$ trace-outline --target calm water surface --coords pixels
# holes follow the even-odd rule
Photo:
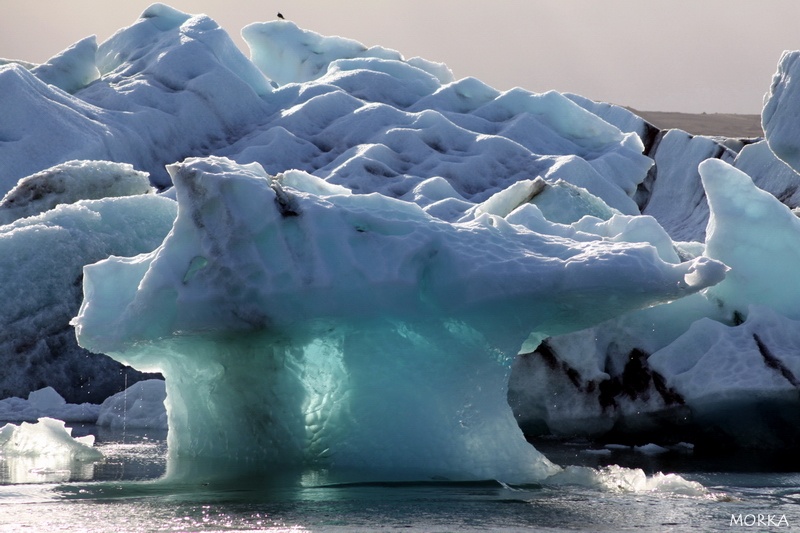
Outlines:
[[[492,481],[473,483],[385,483],[302,486],[292,483],[254,481],[247,483],[182,483],[159,481],[166,468],[164,435],[139,435],[99,432],[96,445],[106,456],[105,462],[93,464],[51,464],[0,459],[0,531],[82,531],[86,532],[217,531],[533,531],[552,532],[575,531],[800,531],[800,474],[778,465],[770,471],[758,471],[770,463],[769,458],[739,457],[697,457],[692,453],[673,453],[651,456],[629,450],[614,450],[591,454],[584,443],[540,442],[536,445],[558,463],[591,465],[612,464],[642,468],[649,473],[661,470],[679,472],[684,478],[702,483],[710,492],[705,496],[616,493],[578,486],[533,486],[511,487]]]

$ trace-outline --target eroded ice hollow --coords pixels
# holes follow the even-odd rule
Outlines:
[[[377,194],[358,195],[297,170],[269,177],[257,163],[243,166],[212,156],[169,166],[179,205],[174,228],[153,253],[130,258],[113,257],[85,268],[85,300],[74,322],[80,344],[142,370],[161,371],[167,380],[170,456],[218,458],[242,467],[242,472],[277,471],[286,467],[323,471],[352,480],[427,479],[497,479],[509,482],[539,481],[559,470],[525,441],[505,398],[511,360],[532,332],[541,337],[588,326],[629,310],[679,298],[722,280],[726,267],[705,257],[682,263],[666,262],[650,244],[618,242],[586,233],[576,240],[543,231],[549,224],[527,197],[502,196],[506,217],[489,214],[499,199],[488,199],[483,213],[470,222],[450,223],[431,217],[416,205]]]

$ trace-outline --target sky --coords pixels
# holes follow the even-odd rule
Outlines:
[[[502,91],[518,86],[536,92],[557,90],[646,111],[666,111],[696,113],[759,113],[783,50],[800,50],[800,0],[781,0],[393,0],[173,0],[165,3],[190,14],[205,13],[218,22],[245,52],[250,53],[238,33],[248,23],[273,20],[279,11],[303,28],[327,35],[337,35],[397,50],[407,57],[419,56],[447,64],[458,78],[473,76]],[[133,23],[152,1],[76,0],[0,0],[0,57],[42,62],[79,40],[93,34],[102,42],[116,31]]]

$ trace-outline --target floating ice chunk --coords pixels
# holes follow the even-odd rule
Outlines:
[[[65,427],[65,421],[45,417],[39,419],[37,423],[22,422],[19,426],[12,424],[7,424],[0,429],[0,452],[7,456],[59,456],[77,460],[94,461],[100,460],[103,456],[101,452],[93,447],[95,437],[91,434],[84,437],[72,437],[72,430]]]
[[[613,454],[612,453],[612,451],[608,449],[585,449],[580,452],[589,455],[605,456]]]
[[[592,487],[612,492],[633,493],[652,493],[673,494],[696,497],[708,496],[708,490],[699,483],[688,480],[676,474],[669,474],[657,473],[652,476],[647,476],[643,470],[626,468],[614,464],[597,469],[588,467],[568,466],[561,472],[547,479],[544,483],[560,485],[575,485]]]
[[[99,411],[99,405],[89,403],[75,404],[68,404],[60,394],[51,387],[47,387],[29,393],[27,400],[16,397],[7,398],[0,400],[0,420],[7,421],[34,421],[43,417],[54,418],[68,422],[96,422]]]
[[[585,243],[540,235],[487,213],[465,224],[452,224],[430,217],[417,205],[375,194],[318,196],[268,177],[255,165],[242,166],[221,158],[204,158],[169,166],[181,208],[171,233],[156,252],[131,259],[111,258],[85,269],[85,302],[74,322],[81,344],[140,368],[165,372],[170,448],[177,455],[224,457],[250,465],[253,459],[269,465],[358,470],[370,478],[426,478],[435,474],[455,479],[539,480],[558,469],[526,443],[508,407],[506,392],[510,360],[531,331],[574,329],[620,312],[687,295],[721,279],[725,267],[708,259],[681,264],[665,263],[650,245],[596,239]],[[684,276],[700,271],[700,284],[689,286]]]
[[[113,429],[131,428],[167,430],[167,417],[164,402],[166,395],[164,380],[146,380],[138,382],[124,391],[106,399],[100,407],[96,425],[109,427]]]
[[[683,400],[679,392],[670,387],[660,369],[650,368],[648,356],[669,345],[686,332],[696,320],[712,317],[716,320],[725,320],[730,317],[720,309],[719,305],[699,293],[666,304],[629,313],[591,328],[545,339],[538,338],[524,349],[514,362],[509,384],[509,401],[523,429],[530,435],[557,434],[601,436],[616,426],[641,427],[642,422],[655,415],[663,426],[667,420],[686,421],[680,414]]]
[[[61,204],[72,203],[82,199],[98,199],[102,198],[145,194],[151,191],[148,174],[134,170],[132,165],[105,161],[70,161],[21,179],[14,188],[7,193],[0,202],[0,224],[41,213]]]
[[[29,404],[34,408],[43,410],[57,408],[66,405],[66,400],[51,387],[44,387],[46,388],[31,392],[28,397]]]
[[[669,452],[669,449],[653,443],[649,443],[644,445],[638,446],[634,446],[634,451],[644,454],[649,455],[656,455],[665,453]]]

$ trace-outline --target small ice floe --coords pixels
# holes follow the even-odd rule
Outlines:
[[[669,452],[670,450],[666,448],[653,443],[649,443],[641,446],[636,446],[633,448],[636,452],[648,455],[656,455]]]
[[[43,483],[62,482],[72,480],[91,480],[93,476],[94,463],[103,459],[103,454],[93,447],[95,436],[73,437],[71,428],[67,428],[64,421],[43,417],[36,423],[23,422],[19,425],[9,423],[0,428],[0,482],[13,484],[26,483]]]
[[[676,474],[669,474],[657,473],[648,477],[643,470],[627,468],[616,465],[610,465],[600,468],[594,468],[579,466],[566,466],[562,471],[546,480],[546,484],[584,486],[612,492],[674,494],[683,496],[704,497],[708,495],[708,490],[699,483],[688,480]]]
[[[604,448],[599,448],[601,449],[587,449],[581,450],[581,453],[591,455],[604,456],[611,455],[612,451],[608,449]]]
[[[96,461],[102,459],[102,453],[93,447],[95,436],[73,437],[71,428],[66,428],[64,421],[43,417],[36,423],[23,422],[18,426],[10,423],[0,428],[0,454],[7,457],[18,457],[57,456],[84,461]]]

